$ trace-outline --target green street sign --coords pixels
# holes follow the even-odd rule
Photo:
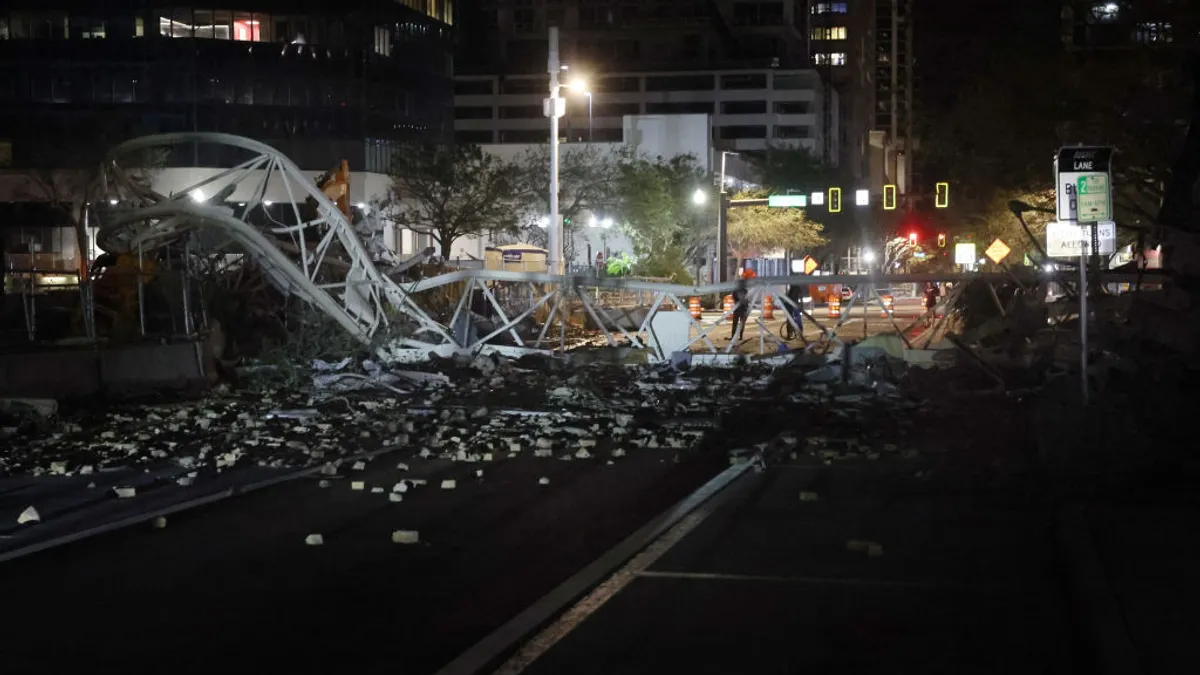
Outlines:
[[[805,208],[808,204],[808,200],[807,195],[770,195],[768,198],[768,206],[784,208],[788,207],[797,208]]]
[[[1088,174],[1077,178],[1077,213],[1079,222],[1097,222],[1111,220],[1111,196],[1109,178],[1107,174]]]

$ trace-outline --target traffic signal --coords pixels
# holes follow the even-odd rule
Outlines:
[[[917,245],[918,239],[918,234],[914,231],[909,233],[908,237],[910,244],[914,246]]]
[[[949,201],[949,182],[940,182],[936,184],[936,195],[935,206],[938,208],[947,208]]]
[[[883,202],[883,208],[886,210],[895,210],[897,207],[897,187],[894,185],[884,185]]]
[[[938,247],[943,249],[946,245],[946,234],[941,232],[938,236]]]
[[[841,192],[840,188],[835,187],[829,188],[828,195],[828,209],[830,213],[839,213],[841,210]]]

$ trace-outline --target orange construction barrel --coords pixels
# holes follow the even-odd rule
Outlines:
[[[763,300],[761,318],[765,320],[769,320],[773,319],[773,312],[774,308],[773,297],[771,294],[765,294]]]
[[[689,300],[689,312],[692,318],[698,320],[701,318],[702,311],[700,298],[696,297],[691,297]]]
[[[838,294],[829,295],[828,306],[828,317],[833,318],[840,318],[841,314],[841,299]]]
[[[892,295],[888,294],[883,294],[881,298],[883,306],[882,317],[887,318],[893,315],[894,311],[894,299]]]
[[[723,297],[723,313],[731,313],[734,309],[734,300],[732,295],[728,295]]]

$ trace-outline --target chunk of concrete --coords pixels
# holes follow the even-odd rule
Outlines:
[[[392,533],[392,542],[398,544],[415,544],[419,543],[419,532],[414,530],[397,530]]]
[[[132,498],[136,496],[136,487],[114,487],[114,492],[117,497],[123,499]]]
[[[40,522],[40,515],[34,506],[29,506],[19,515],[17,520],[18,524],[35,523]]]
[[[365,489],[365,481],[351,481],[351,490],[356,491],[361,491]]]
[[[444,490],[451,490],[456,489],[457,484],[456,480],[450,479],[446,479],[441,481],[440,487]]]
[[[319,546],[324,543],[322,534],[308,534],[305,539],[305,544],[312,546]]]

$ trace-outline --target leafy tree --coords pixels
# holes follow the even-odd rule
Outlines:
[[[789,190],[798,190],[804,192],[823,190],[835,184],[836,170],[830,167],[804,147],[795,147],[773,144],[760,153],[748,155],[748,160],[758,174],[761,185],[771,193],[785,193]]]
[[[621,174],[620,166],[626,155],[623,150],[614,153],[596,146],[567,144],[561,147],[559,158],[559,211],[564,221],[564,254],[569,261],[574,257],[572,248],[574,232],[581,226],[581,219],[584,214],[601,214],[614,210],[618,202],[617,189]],[[549,212],[549,145],[537,145],[523,153],[515,162],[518,175],[518,194],[522,228],[533,243],[544,243],[545,235],[542,221]]]
[[[450,256],[452,243],[460,237],[488,232],[514,232],[518,227],[519,184],[520,174],[517,167],[481,150],[477,145],[416,143],[403,147],[395,156],[392,171],[393,185],[383,209],[385,218],[415,231],[430,234],[438,243],[443,259]]]
[[[766,206],[729,208],[727,228],[731,248],[739,258],[759,257],[774,250],[796,251],[820,246],[826,242],[822,234],[823,226],[809,219],[804,209],[794,208],[773,208]],[[739,193],[733,199],[763,199],[769,194],[764,189]]]
[[[704,204],[695,204],[693,197],[697,189],[710,183],[708,176],[691,155],[681,155],[669,159],[627,158],[620,165],[621,175],[619,190],[622,197],[619,208],[623,228],[631,238],[639,258],[639,272],[654,276],[673,276],[680,279],[691,275],[686,272],[716,239],[716,202],[711,196]]]

